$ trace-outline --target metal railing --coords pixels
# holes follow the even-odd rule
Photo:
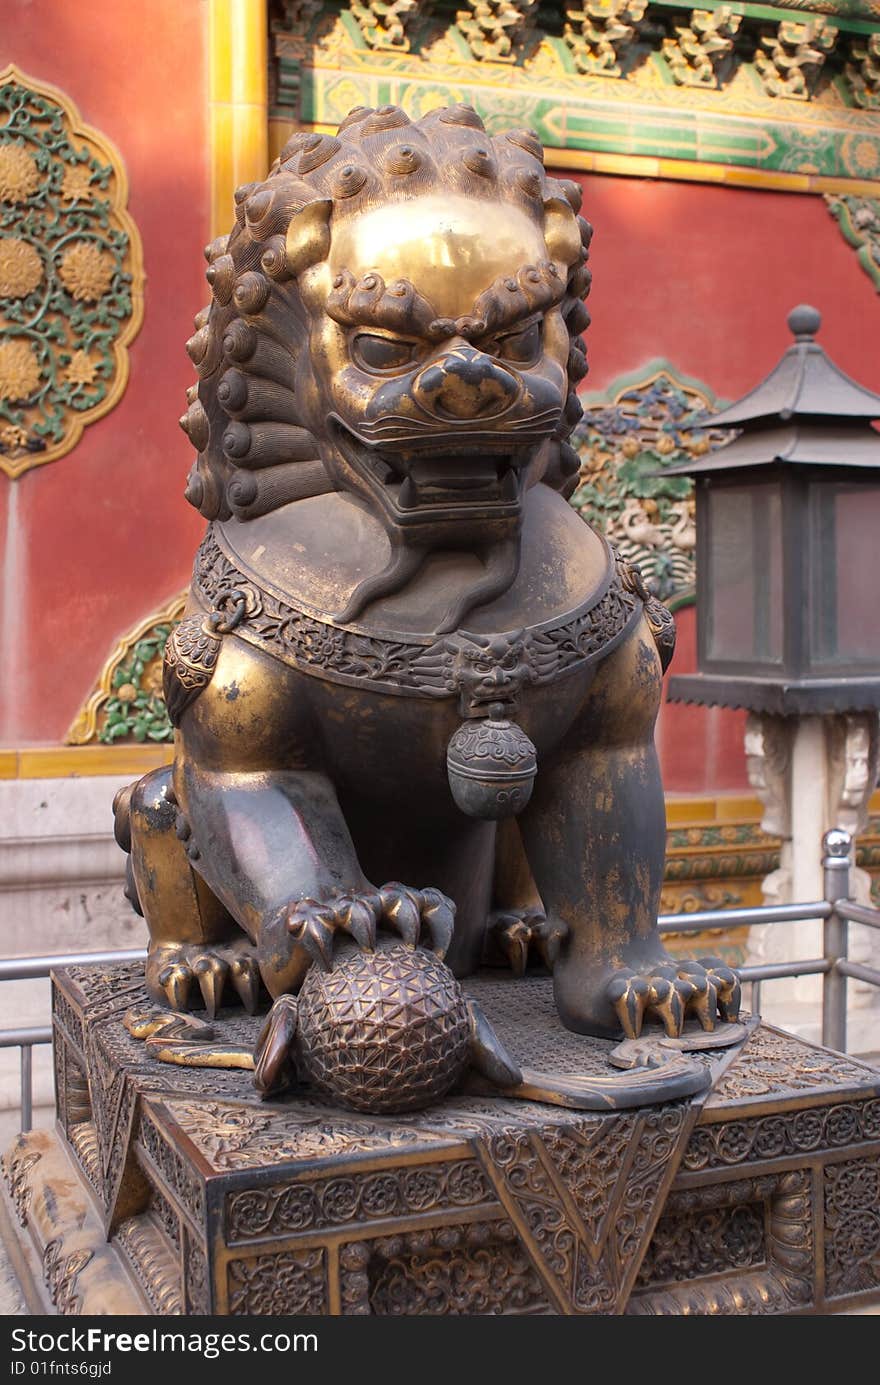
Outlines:
[[[147,954],[144,948],[112,951],[28,956],[0,960],[0,982],[47,978],[52,969],[83,965],[108,965],[144,960]],[[33,1110],[33,1047],[52,1043],[52,1026],[0,1029],[0,1048],[20,1048],[20,1097],[21,1131],[26,1132],[32,1128]]]
[[[751,1010],[760,1015],[761,983],[786,977],[822,975],[822,1044],[841,1052],[846,1052],[847,981],[851,978],[880,987],[880,970],[848,960],[849,924],[854,923],[880,930],[880,909],[857,904],[849,898],[852,843],[851,835],[842,829],[831,829],[823,838],[823,873],[824,899],[814,902],[705,911],[692,914],[661,915],[658,921],[660,932],[695,932],[713,928],[729,928],[738,924],[757,925],[818,920],[823,922],[823,957],[794,962],[771,963],[737,968],[741,980],[751,983]]]
[[[852,839],[846,831],[833,828],[823,837],[823,869],[824,899],[812,902],[660,915],[658,925],[660,933],[702,932],[711,929],[818,920],[823,922],[823,958],[738,967],[740,979],[751,984],[751,1012],[760,1014],[761,985],[768,980],[822,974],[822,1043],[827,1047],[846,1052],[847,980],[854,979],[880,987],[880,970],[848,960],[848,936],[850,923],[880,930],[880,910],[849,899]],[[22,957],[0,961],[0,982],[48,977],[51,969],[85,965],[104,965],[145,960],[146,949],[124,950]],[[51,1026],[0,1030],[0,1048],[19,1048],[21,1056],[21,1131],[31,1129],[33,1110],[32,1085],[32,1048],[52,1041]]]

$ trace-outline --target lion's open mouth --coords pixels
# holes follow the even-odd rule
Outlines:
[[[398,512],[484,509],[493,514],[512,513],[519,509],[524,470],[534,453],[534,446],[497,434],[457,438],[453,447],[446,440],[421,440],[404,448],[377,447],[359,438],[337,418],[333,418],[334,430],[338,444],[348,458]]]

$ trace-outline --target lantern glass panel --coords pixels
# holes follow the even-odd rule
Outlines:
[[[708,591],[704,595],[709,614],[705,656],[714,663],[779,665],[783,655],[782,526],[782,494],[779,482],[762,482],[751,485],[722,485],[708,488],[709,541],[708,546]]]
[[[880,558],[880,485],[827,481],[811,483],[809,502],[810,524],[810,661],[813,666],[880,668],[880,587],[877,576]]]

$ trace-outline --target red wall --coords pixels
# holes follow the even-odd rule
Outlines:
[[[184,390],[195,376],[182,347],[192,330],[192,316],[207,299],[202,248],[209,238],[206,124],[206,7],[195,0],[152,0],[144,7],[112,0],[3,0],[0,30],[0,68],[12,61],[30,77],[59,87],[73,101],[84,121],[98,128],[121,152],[130,183],[129,209],[143,240],[146,280],[144,322],[130,351],[131,378],[118,406],[87,429],[73,452],[10,483],[0,476],[0,541],[3,547],[2,625],[0,631],[0,746],[59,741],[92,686],[117,636],[183,588],[204,523],[181,498],[191,450],[176,421],[185,408]]]
[[[60,87],[121,152],[130,180],[130,209],[143,238],[147,276],[144,324],[130,350],[131,376],[124,398],[106,418],[88,427],[73,453],[10,484],[0,478],[0,534],[4,545],[0,655],[0,746],[58,742],[88,693],[116,638],[185,585],[203,524],[181,497],[191,449],[176,425],[193,372],[183,349],[195,311],[207,300],[201,249],[207,239],[209,163],[206,135],[206,7],[197,0],[154,0],[144,9],[109,0],[5,0],[0,66],[12,60],[28,74]],[[744,392],[772,367],[789,341],[784,317],[795,302],[812,301],[824,314],[822,342],[843,368],[880,391],[880,300],[820,197],[585,175],[585,213],[595,225],[589,390],[599,389],[659,356],[731,399]],[[740,714],[665,706],[658,732],[668,789],[696,792],[744,786]],[[693,610],[681,612],[677,672],[693,668]]]

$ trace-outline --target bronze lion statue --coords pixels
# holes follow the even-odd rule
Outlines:
[[[210,524],[196,559],[188,611],[165,649],[165,698],[177,731],[173,768],[150,773],[116,799],[117,838],[130,853],[128,894],[150,926],[147,984],[153,998],[178,1010],[237,997],[253,1011],[262,983],[273,997],[297,992],[311,966],[332,967],[336,939],[371,950],[381,929],[434,949],[460,978],[486,963],[550,967],[558,1012],[572,1031],[637,1037],[646,1015],[676,1036],[690,1013],[706,1028],[737,1015],[738,981],[720,963],[672,963],[655,928],[665,853],[664,801],[652,733],[675,630],[670,615],[567,502],[579,465],[567,440],[581,412],[575,388],[585,373],[589,236],[576,184],[547,177],[535,133],[520,129],[490,137],[472,108],[456,104],[412,122],[399,107],[352,110],[335,135],[294,134],[265,181],[238,189],[234,230],[207,248],[212,299],[187,347],[200,377],[182,424],[199,453],[186,494]]]

